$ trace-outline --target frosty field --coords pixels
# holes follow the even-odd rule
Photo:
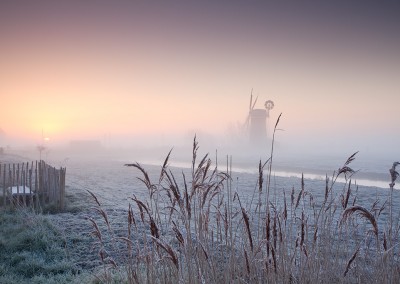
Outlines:
[[[308,281],[325,281],[344,282],[365,281],[384,277],[388,280],[398,279],[398,243],[400,198],[398,189],[392,192],[392,232],[389,225],[390,188],[358,185],[356,172],[350,177],[336,173],[343,166],[339,163],[335,173],[328,175],[329,180],[317,173],[308,174],[302,179],[299,173],[271,169],[270,181],[267,165],[260,175],[257,164],[252,167],[234,167],[233,163],[220,162],[216,172],[214,161],[197,159],[194,164],[174,162],[172,157],[164,167],[162,163],[144,162],[132,167],[123,166],[133,161],[126,159],[98,158],[84,161],[72,158],[64,162],[67,169],[67,208],[65,212],[44,215],[63,239],[66,258],[73,262],[76,283],[84,280],[90,282],[168,283],[175,281],[206,282],[263,283],[267,281],[299,282]],[[355,215],[345,219],[345,211],[359,205],[370,213],[380,231],[374,232],[376,226],[360,211],[354,211]],[[193,200],[184,194],[186,186],[190,188],[197,183],[200,188],[212,188],[213,198],[203,192],[192,192]],[[230,174],[217,188],[211,179],[215,172]],[[195,269],[190,263],[200,269],[193,276],[189,276],[189,271]],[[181,206],[179,200],[191,200],[191,205]],[[380,275],[373,276],[377,270],[381,271]],[[384,186],[384,181],[374,183]],[[384,263],[388,270],[381,270]],[[386,263],[380,260],[384,254]],[[361,184],[372,184],[366,180]],[[193,209],[191,218],[187,214]],[[203,253],[198,252],[199,244]],[[143,171],[148,174],[148,178],[143,175]],[[146,185],[147,178],[152,183]],[[225,258],[221,265],[220,257]]]
[[[142,200],[148,200],[148,188],[137,178],[141,176],[141,172],[135,168],[130,168],[123,165],[129,161],[120,160],[110,160],[106,161],[86,162],[69,162],[69,173],[68,186],[71,192],[84,195],[87,189],[96,195],[104,210],[108,214],[109,220],[113,227],[113,234],[121,236],[127,235],[127,211],[130,202],[135,213],[140,214],[133,200],[129,198],[134,196]],[[253,169],[230,169],[231,179],[229,185],[232,191],[238,195],[244,208],[251,214],[258,200],[258,193],[259,189],[257,167]],[[278,210],[282,210],[284,206],[284,193],[287,199],[293,191],[296,199],[302,189],[301,179],[298,174],[290,174],[283,172],[275,174],[272,170],[271,184],[270,188],[271,202]],[[370,186],[357,185],[357,172],[353,177],[351,184],[353,190],[351,194],[352,198],[357,197],[353,202],[371,210],[377,210],[377,206],[384,206],[389,196],[389,187],[385,188]],[[304,179],[304,189],[314,200],[316,204],[323,202],[325,192],[326,182],[320,175],[310,175],[315,179]],[[345,179],[339,179],[332,188],[332,198],[338,201],[348,188],[348,183],[344,184]],[[190,164],[178,164],[180,167],[173,167],[173,161],[171,161],[170,171],[177,177],[178,183],[183,183],[181,176],[182,171],[186,176],[190,175]],[[157,182],[160,174],[161,166],[155,163],[142,165],[149,175],[150,180]],[[88,222],[85,218],[89,216],[96,216],[96,212],[88,210],[74,215],[67,218],[77,223]],[[399,192],[395,190],[393,194],[393,216],[399,216],[400,200]],[[378,220],[378,226],[383,228],[388,223],[388,212],[383,211]],[[92,199],[86,197],[82,200],[76,200],[77,207],[89,207],[87,201],[95,205]],[[100,258],[92,251],[92,265],[100,264]],[[55,222],[61,223],[62,213],[53,216]],[[338,213],[334,215],[335,220],[333,224],[338,224],[341,217],[338,209]],[[367,232],[370,228],[367,221],[363,221],[362,226]],[[227,166],[219,166],[220,171],[227,171]],[[312,210],[308,209],[307,214],[314,214]],[[71,224],[68,231],[73,231],[73,224]],[[246,233],[242,231],[242,237],[245,238]],[[88,228],[82,225],[81,230],[85,227],[88,234]],[[264,193],[267,185],[263,184]],[[117,261],[118,255],[113,256]],[[79,204],[84,200],[84,204]],[[235,205],[237,210],[239,205]]]

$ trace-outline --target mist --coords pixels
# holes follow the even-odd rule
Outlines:
[[[0,49],[1,102],[0,113],[0,147],[11,153],[26,153],[37,158],[39,145],[45,146],[44,156],[62,161],[68,157],[84,159],[104,157],[128,161],[161,162],[172,149],[172,158],[180,162],[190,163],[194,136],[198,142],[201,155],[209,154],[221,163],[230,155],[237,165],[256,168],[260,160],[265,161],[271,156],[274,127],[280,114],[281,118],[275,132],[273,157],[274,165],[278,170],[325,172],[338,168],[347,157],[358,151],[356,165],[360,171],[384,173],[394,160],[399,160],[400,127],[398,123],[398,75],[400,71],[399,5],[395,3],[377,3],[370,1],[341,1],[329,4],[312,1],[307,4],[242,3],[237,1],[214,3],[131,3],[116,5],[99,1],[73,2],[60,4],[43,1],[18,1],[0,4],[0,34],[3,40]],[[274,101],[265,129],[267,138],[255,147],[244,128],[249,112],[249,101],[252,94],[256,109],[263,109],[265,100]],[[82,147],[70,146],[78,141]]]

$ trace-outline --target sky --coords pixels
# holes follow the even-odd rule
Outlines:
[[[0,1],[0,144],[13,144],[37,145],[43,136],[56,145],[79,139],[95,139],[111,145],[170,144],[179,143],[177,137],[191,141],[195,132],[201,141],[227,139],[247,118],[251,90],[258,99],[257,108],[261,108],[267,99],[275,102],[268,123],[269,132],[282,112],[276,139],[284,152],[331,152],[346,155],[358,150],[365,153],[399,157],[400,119],[400,5],[398,1],[297,1],[77,1],[16,1]]]

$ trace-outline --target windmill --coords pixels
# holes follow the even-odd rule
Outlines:
[[[253,96],[252,94],[253,90],[252,88],[251,92],[249,108],[249,112],[244,125],[246,130],[247,129],[249,128],[251,114],[254,109],[256,103],[258,98],[258,95],[256,98],[254,102],[254,104],[252,100],[253,100]]]
[[[265,109],[256,109],[255,106],[258,98],[257,96],[253,103],[253,96],[251,91],[249,108],[249,112],[244,125],[245,129],[249,136],[249,140],[251,144],[255,146],[263,144],[267,139],[267,121],[269,117],[269,112],[274,108],[274,104],[272,100],[267,100],[264,105]]]

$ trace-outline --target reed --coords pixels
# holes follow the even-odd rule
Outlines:
[[[357,153],[351,155],[330,179],[326,177],[325,186],[318,195],[309,188],[303,175],[298,189],[293,187],[290,193],[274,191],[274,196],[270,196],[271,180],[272,152],[268,160],[267,178],[264,178],[264,164],[260,161],[258,166],[259,174],[254,191],[254,196],[258,196],[258,202],[243,202],[239,188],[234,188],[231,159],[227,157],[226,172],[218,169],[207,155],[198,160],[198,144],[195,137],[193,143],[191,168],[189,172],[174,173],[168,166],[171,152],[166,157],[157,180],[153,181],[141,164],[126,164],[138,170],[144,187],[148,189],[148,198],[140,198],[134,195],[130,197],[133,203],[129,206],[127,214],[127,231],[125,235],[114,234],[105,212],[96,196],[91,193],[96,203],[93,213],[96,217],[88,219],[93,227],[94,244],[103,252],[102,259],[104,267],[101,277],[102,282],[112,283],[117,275],[129,283],[267,283],[271,282],[290,283],[328,283],[379,282],[384,279],[394,283],[400,281],[399,260],[399,230],[382,230],[380,216],[392,214],[392,205],[385,206],[386,202],[391,202],[391,196],[381,206],[378,200],[370,204],[357,200],[357,189],[353,189],[352,179],[356,173],[350,166]],[[95,218],[104,220],[104,230],[113,232],[105,235]],[[345,185],[337,184],[337,180],[342,175],[345,179]],[[106,245],[106,235],[110,243],[114,242],[115,246]],[[392,218],[390,218],[387,228],[392,228]],[[122,251],[119,242],[124,245]]]

